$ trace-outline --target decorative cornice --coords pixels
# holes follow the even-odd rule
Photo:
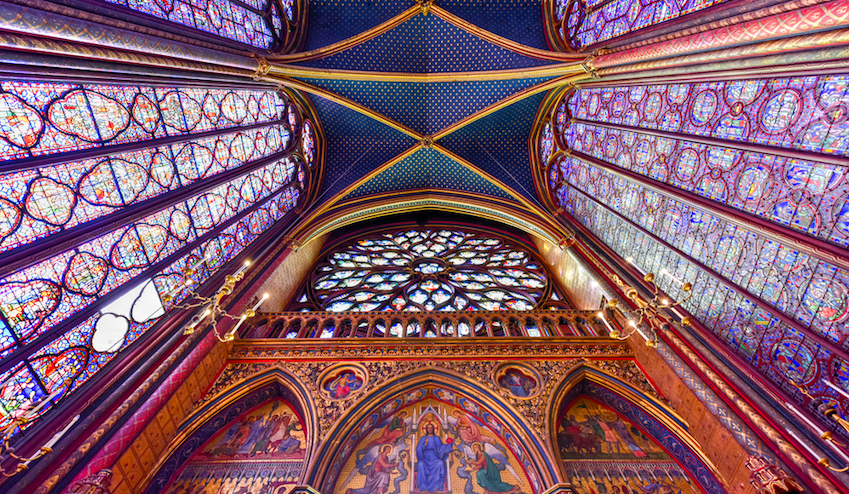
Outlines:
[[[487,218],[509,225],[555,244],[564,234],[563,226],[545,221],[540,217],[523,209],[519,205],[494,198],[488,198],[484,201],[477,195],[473,196],[454,190],[450,197],[445,197],[431,190],[416,190],[405,194],[393,193],[377,198],[370,196],[357,200],[346,201],[337,205],[325,215],[314,215],[300,225],[298,231],[294,232],[303,244],[326,233],[351,224],[376,218],[389,214],[427,210],[447,211]]]
[[[770,17],[733,25],[676,39],[653,43],[623,51],[600,56],[597,61],[598,67],[607,67],[662,58],[759,42],[791,36],[800,36],[846,26],[849,22],[849,0],[839,0],[787,12]]]
[[[259,81],[263,79],[269,72],[271,66],[267,59],[260,56],[255,56],[257,63],[257,67],[252,76],[253,81]]]
[[[397,377],[411,372],[443,369],[455,372],[508,403],[521,413],[542,437],[546,437],[544,409],[551,391],[560,378],[579,366],[589,366],[619,378],[645,393],[663,401],[635,363],[630,348],[620,342],[596,346],[585,342],[581,344],[526,344],[520,340],[514,340],[512,345],[502,345],[489,349],[493,342],[489,339],[488,344],[468,345],[455,345],[437,344],[433,348],[411,347],[401,349],[394,345],[369,345],[355,348],[341,347],[337,344],[314,350],[294,350],[282,345],[272,349],[255,349],[256,341],[238,342],[233,351],[230,362],[203,399],[194,405],[196,410],[237,388],[246,380],[271,368],[279,367],[291,372],[308,389],[316,404],[319,421],[319,439],[323,440],[335,428],[340,417],[362,399],[368,400],[371,393]],[[328,399],[320,391],[320,376],[337,362],[357,359],[369,376],[365,385],[352,400],[342,401]],[[532,367],[543,379],[543,391],[530,399],[519,399],[506,390],[495,385],[492,380],[496,368],[506,360],[516,361]],[[258,361],[244,355],[260,353],[266,356]]]

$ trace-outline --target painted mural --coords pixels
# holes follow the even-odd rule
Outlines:
[[[319,378],[320,386],[322,392],[329,400],[344,400],[349,398],[364,386],[367,380],[365,373],[362,369],[356,366],[339,366],[328,370]]]
[[[518,398],[529,398],[536,395],[540,388],[539,384],[540,380],[536,373],[523,366],[507,365],[497,369],[495,380],[499,386]]]
[[[557,436],[559,451],[577,494],[693,494],[702,492],[670,456],[640,429],[622,418],[615,412],[587,398],[580,398],[574,402],[560,418]]]
[[[480,409],[473,403],[464,400],[458,407],[432,398],[425,398],[383,415],[353,448],[339,475],[334,492],[338,494],[493,494],[498,493],[533,494],[535,490],[511,447],[476,414]]]
[[[266,494],[284,494],[297,484],[300,477],[305,455],[306,438],[303,426],[299,418],[287,404],[279,399],[267,403],[245,414],[225,428],[189,461],[166,492],[170,494],[198,494],[202,493],[233,494],[261,493]]]

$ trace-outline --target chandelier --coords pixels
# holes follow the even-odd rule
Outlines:
[[[199,314],[195,314],[183,328],[183,335],[191,335],[201,323],[208,318],[213,329],[213,333],[220,342],[228,342],[234,340],[236,332],[247,319],[254,317],[261,304],[270,297],[268,293],[263,294],[253,307],[245,311],[240,315],[235,315],[227,312],[221,305],[222,300],[233,293],[236,283],[242,280],[247,269],[251,265],[250,261],[246,261],[235,273],[225,276],[223,283],[211,297],[205,297],[201,295],[194,289],[195,283],[194,276],[198,267],[209,259],[209,255],[184,268],[182,273],[183,283],[162,298],[165,303],[171,303],[181,291],[188,288],[190,292],[186,298],[187,303],[179,304],[173,304],[172,308],[188,310],[193,309],[204,308]],[[222,335],[217,328],[217,323],[223,318],[239,321],[230,331]]]
[[[2,443],[0,443],[0,474],[6,477],[11,477],[28,468],[30,463],[52,452],[52,448],[68,431],[80,419],[79,415],[75,416],[63,429],[59,431],[31,457],[25,457],[18,455],[10,443],[16,432],[22,430],[37,417],[45,406],[60,395],[72,382],[74,378],[67,378],[57,389],[37,402],[32,404],[30,408],[17,410],[5,416],[12,420],[4,427],[0,431],[2,435]],[[9,470],[2,466],[10,459],[14,459],[14,468]],[[0,386],[1,390],[14,376]]]
[[[821,439],[828,442],[832,448],[843,460],[846,466],[842,468],[836,468],[831,465],[828,459],[819,455],[805,442],[795,435],[791,430],[787,432],[815,458],[819,458],[818,464],[837,472],[844,472],[849,471],[849,456],[846,451],[849,450],[846,445],[842,445],[835,440],[831,432],[823,430],[813,421],[808,418],[789,402],[785,402],[784,405],[811,428]],[[833,421],[849,434],[849,421],[841,417],[834,406],[828,403],[829,397],[815,397],[810,394],[806,386],[790,381],[803,394],[811,399],[813,404],[829,419]],[[828,386],[849,400],[849,393],[824,378],[823,383]]]
[[[687,295],[684,299],[676,302],[661,296],[660,290],[655,282],[655,273],[644,273],[634,262],[632,257],[625,259],[644,275],[644,280],[650,284],[653,293],[651,299],[646,300],[639,296],[636,289],[627,285],[615,275],[613,281],[624,290],[625,296],[636,305],[636,309],[628,309],[620,307],[617,299],[611,299],[608,303],[608,307],[619,310],[627,319],[628,328],[624,332],[611,326],[605,317],[603,312],[599,312],[598,316],[608,329],[610,337],[621,341],[630,338],[635,334],[639,334],[646,340],[646,346],[654,348],[658,343],[657,331],[665,322],[660,316],[660,310],[669,309],[681,319],[681,323],[686,326],[691,323],[691,319],[683,315],[676,307],[689,300],[693,295],[691,283],[681,281],[665,268],[661,269],[660,273],[669,277],[678,284]],[[645,321],[647,328],[642,325]]]

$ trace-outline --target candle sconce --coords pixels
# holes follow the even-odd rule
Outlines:
[[[785,406],[805,423],[823,440],[828,442],[832,448],[843,460],[846,466],[842,468],[836,468],[831,465],[828,459],[819,455],[804,442],[799,439],[792,431],[788,433],[805,448],[813,457],[818,458],[817,464],[837,472],[844,472],[849,471],[849,456],[846,452],[848,448],[835,440],[831,431],[826,431],[804,415],[795,407],[786,401]],[[849,433],[849,422],[841,417],[835,408],[826,403],[827,398],[817,397],[812,396],[806,387],[791,381],[794,386],[804,395],[811,399],[813,404],[829,419]],[[849,393],[848,393],[829,381],[823,380],[825,384],[849,400]]]
[[[265,293],[253,307],[245,311],[240,315],[229,314],[221,305],[222,300],[232,293],[236,283],[242,280],[250,262],[246,261],[237,272],[226,276],[223,285],[210,297],[203,297],[192,288],[195,283],[193,277],[198,267],[209,259],[206,257],[183,269],[183,285],[176,288],[162,298],[165,303],[171,303],[176,296],[185,288],[189,288],[191,292],[187,298],[190,302],[183,304],[174,304],[172,308],[183,309],[191,309],[204,308],[202,312],[193,316],[189,322],[183,329],[184,336],[192,334],[200,323],[209,316],[215,337],[221,342],[232,341],[235,337],[236,332],[247,319],[255,316],[261,304],[268,299],[269,294]],[[217,323],[223,318],[239,321],[227,334],[221,335],[217,328]]]
[[[686,317],[675,308],[693,297],[692,284],[680,281],[671,273],[664,269],[660,271],[662,275],[667,275],[680,285],[682,290],[687,293],[686,297],[680,301],[674,302],[660,296],[660,291],[655,282],[655,273],[645,273],[635,264],[632,258],[626,259],[644,276],[644,280],[651,285],[653,293],[651,299],[645,300],[639,296],[636,289],[627,285],[616,276],[612,280],[623,290],[626,297],[634,302],[636,309],[632,310],[620,308],[617,299],[612,299],[607,306],[614,309],[618,308],[628,319],[628,325],[632,328],[624,332],[612,327],[604,317],[603,313],[599,312],[598,317],[604,322],[612,339],[625,340],[638,333],[645,339],[647,347],[656,347],[658,343],[657,331],[665,322],[660,317],[660,310],[669,309],[679,317],[683,325],[690,325],[690,317]],[[644,331],[641,324],[645,321],[649,325],[648,331]]]
[[[19,456],[11,445],[11,440],[17,431],[24,429],[27,424],[36,419],[41,410],[71,384],[73,378],[68,378],[57,389],[34,404],[31,408],[17,411],[10,414],[3,414],[11,420],[4,428],[0,429],[2,436],[2,443],[0,443],[0,474],[6,477],[11,477],[28,468],[30,463],[52,452],[53,447],[79,419],[79,415],[75,416],[64,428],[56,433],[49,441],[30,457]],[[14,468],[8,470],[5,466],[11,459],[14,463]]]

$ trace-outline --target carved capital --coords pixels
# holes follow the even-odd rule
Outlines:
[[[257,66],[252,77],[253,81],[258,81],[267,75],[270,70],[271,65],[266,59],[260,56],[254,54],[253,56],[257,59]]]

